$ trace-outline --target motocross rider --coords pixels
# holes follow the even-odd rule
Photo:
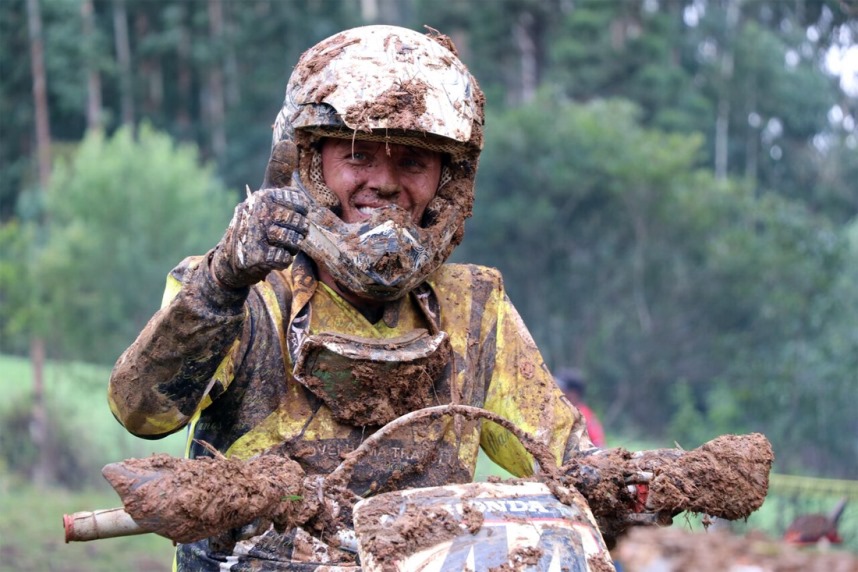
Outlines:
[[[504,289],[497,269],[445,262],[462,238],[465,220],[471,215],[478,161],[483,143],[484,95],[446,36],[387,26],[369,26],[343,31],[303,53],[289,79],[283,105],[274,125],[272,158],[262,187],[239,204],[221,241],[205,255],[186,258],[169,274],[163,305],[116,363],[109,383],[109,404],[116,418],[135,436],[156,440],[189,426],[188,457],[208,455],[202,441],[228,456],[248,458],[274,447],[299,462],[308,475],[328,473],[377,428],[408,411],[452,402],[484,408],[509,419],[547,445],[559,463],[591,446],[582,416],[564,397]],[[394,489],[471,482],[479,450],[517,477],[532,474],[539,469],[515,438],[493,422],[443,418],[418,431],[408,428],[356,470],[349,488],[362,495]],[[270,528],[223,551],[209,539],[177,547],[177,570],[314,570],[318,566],[358,567],[353,555],[326,545],[298,529],[281,534]]]

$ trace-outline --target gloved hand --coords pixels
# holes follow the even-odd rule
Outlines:
[[[653,477],[653,470],[665,462],[670,462],[680,456],[682,451],[666,449],[633,453],[621,448],[613,449],[592,449],[570,459],[561,469],[566,484],[576,487],[587,500],[609,548],[629,526],[636,524],[670,524],[673,514],[652,510],[648,505],[649,483]]]
[[[656,523],[665,526],[671,524],[672,518],[679,512],[654,511],[649,501],[649,484],[653,477],[653,473],[665,465],[674,462],[681,457],[684,452],[680,449],[656,449],[634,452],[631,456],[631,464],[634,470],[627,471],[626,482],[635,499],[633,510],[634,513],[642,514],[639,520],[645,522],[651,520]],[[631,516],[630,520],[634,522],[635,518]]]
[[[273,149],[261,190],[251,194],[236,207],[233,218],[224,236],[211,254],[210,268],[213,276],[220,285],[232,289],[241,289],[261,281],[272,269],[283,269],[290,264],[308,230],[306,217],[310,200],[306,193],[300,189],[288,187],[295,164],[294,144],[290,142],[279,142]]]

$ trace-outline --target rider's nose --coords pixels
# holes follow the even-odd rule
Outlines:
[[[375,168],[373,174],[372,187],[378,195],[387,197],[398,194],[401,190],[399,173],[396,164],[389,158],[385,157]]]

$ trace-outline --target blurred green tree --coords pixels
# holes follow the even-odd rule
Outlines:
[[[852,359],[827,364],[828,382],[810,384],[805,374],[828,352],[827,336],[842,339],[831,327],[840,309],[839,278],[846,262],[846,243],[836,224],[800,203],[775,193],[758,193],[740,180],[716,181],[711,172],[697,167],[704,139],[693,135],[670,134],[642,127],[638,108],[624,101],[593,101],[584,105],[545,95],[531,105],[489,115],[475,214],[457,258],[502,267],[510,296],[519,308],[550,364],[578,364],[599,381],[591,390],[592,400],[605,404],[605,425],[656,434],[669,428],[665,421],[678,414],[674,429],[693,427],[695,431],[670,437],[695,441],[701,434],[689,415],[690,403],[711,430],[766,430],[778,445],[803,440],[809,447],[818,431],[811,431],[833,385],[843,388]],[[841,432],[849,429],[849,417],[828,414],[823,421]],[[823,452],[815,457],[834,460],[833,446],[815,444]],[[551,129],[545,129],[545,117],[552,117]]]
[[[195,146],[187,144],[178,145],[168,136],[142,124],[135,141],[128,129],[121,129],[108,139],[98,132],[89,133],[71,161],[58,162],[46,197],[47,239],[37,263],[37,283],[44,286],[55,350],[65,356],[111,364],[133,339],[158,306],[166,272],[186,255],[203,253],[217,242],[231,215],[234,199],[216,178],[212,166],[201,166]]]

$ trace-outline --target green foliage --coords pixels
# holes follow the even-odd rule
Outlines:
[[[617,280],[633,278],[622,269],[643,271],[641,251],[648,226],[657,228],[664,216],[670,187],[680,183],[694,165],[700,143],[696,137],[670,136],[642,129],[637,122],[638,112],[634,106],[620,101],[597,101],[584,106],[545,97],[532,105],[489,117],[486,147],[480,171],[475,215],[459,257],[503,268],[510,292],[543,344],[547,357],[569,355],[567,342],[553,334],[552,324],[535,320],[537,316],[552,316],[568,322],[572,316],[594,325],[595,312],[620,305]],[[604,302],[597,305],[582,304],[584,296]],[[550,130],[545,130],[545,116],[554,117]],[[584,348],[577,348],[571,358],[582,358]]]
[[[700,137],[667,134],[642,127],[636,107],[616,100],[580,105],[544,97],[530,106],[491,115],[474,219],[457,257],[502,268],[510,293],[551,366],[580,365],[595,379],[590,396],[603,410],[608,431],[641,427],[650,435],[662,434],[672,418],[674,438],[699,443],[723,432],[764,431],[781,448],[793,446],[779,461],[796,470],[808,454],[832,471],[847,472],[853,467],[835,453],[855,446],[832,435],[854,432],[851,416],[832,414],[832,391],[844,398],[851,365],[846,322],[834,319],[845,314],[839,276],[848,265],[843,237],[829,220],[775,193],[758,194],[736,181],[718,182],[697,167],[701,145]],[[830,428],[831,440],[817,440],[823,420]],[[810,377],[811,371],[826,371],[827,380]],[[555,118],[547,132],[541,117]]]
[[[56,165],[46,202],[46,217],[49,222],[47,242],[39,257],[38,282],[47,290],[43,310],[50,315],[54,341],[63,353],[107,364],[115,360],[158,307],[166,272],[187,254],[203,253],[216,243],[228,222],[233,201],[213,175],[211,167],[200,167],[195,147],[175,144],[169,137],[143,125],[136,140],[124,128],[109,139],[92,132],[83,142],[73,160]]]
[[[31,275],[33,265],[29,263],[36,252],[35,237],[35,228],[13,220],[4,224],[0,224],[0,347],[5,351],[24,352],[27,346],[28,338],[34,318],[33,309],[37,302],[36,284]]]
[[[311,45],[336,32],[359,24],[357,4],[338,0],[300,1],[221,2],[225,27],[222,38],[213,37],[209,21],[209,6],[206,2],[126,0],[129,21],[145,19],[146,29],[131,28],[131,43],[138,48],[132,53],[136,100],[144,106],[143,114],[154,126],[181,141],[192,141],[198,145],[204,157],[217,159],[216,171],[230,187],[243,188],[246,183],[254,187],[261,182],[271,142],[270,126],[281,105],[289,73],[300,54]],[[211,142],[212,131],[217,128],[208,116],[205,102],[210,96],[211,71],[221,69],[227,115],[223,126],[228,144],[224,156],[215,157]],[[146,89],[154,82],[161,90]]]
[[[46,432],[48,436],[44,446],[49,450],[52,464],[56,467],[57,485],[76,490],[98,483],[99,469],[104,464],[93,458],[93,453],[98,450],[92,446],[90,435],[83,426],[73,431],[67,422],[69,412],[67,404],[51,400],[47,408]],[[0,466],[4,466],[11,472],[21,475],[32,474],[38,461],[38,448],[27,438],[32,420],[32,399],[28,396],[8,403],[0,410]]]
[[[747,432],[741,425],[742,409],[737,403],[735,390],[724,383],[715,384],[704,396],[705,403],[697,403],[692,389],[687,383],[678,382],[673,385],[672,402],[675,411],[671,420],[668,433],[675,442],[681,445],[683,449],[690,450],[720,435]]]
[[[5,221],[13,214],[16,201],[28,178],[30,162],[29,151],[25,134],[29,134],[33,129],[33,116],[32,105],[23,105],[23,94],[30,97],[32,86],[30,80],[29,59],[21,56],[27,53],[28,47],[26,14],[24,1],[17,2],[0,2],[0,67],[0,120],[0,220]],[[20,134],[16,138],[13,134]]]
[[[166,452],[176,456],[182,456],[185,437],[181,432],[159,441],[146,441],[134,438],[114,419],[109,409],[106,396],[109,368],[80,363],[50,361],[46,364],[44,397],[48,418],[47,445],[58,468],[59,482],[54,484],[77,490],[102,484],[101,468],[106,464],[131,457],[144,457],[157,452]],[[24,479],[29,475],[36,458],[36,451],[30,435],[31,369],[29,362],[22,358],[0,355],[0,391],[4,397],[0,407],[0,481],[6,471]]]

